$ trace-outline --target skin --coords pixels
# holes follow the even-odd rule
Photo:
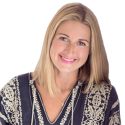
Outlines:
[[[89,53],[90,35],[90,30],[88,26],[79,22],[75,21],[67,21],[63,23],[59,26],[59,27],[52,42],[52,45],[50,51],[50,55],[53,63],[55,67],[56,75],[56,83],[60,90],[65,90],[72,89],[77,80],[77,76],[79,68],[84,65],[88,57]],[[68,80],[68,84],[67,82]]]
[[[81,66],[84,65],[87,59],[89,54],[90,34],[90,30],[88,26],[79,22],[73,21],[67,21],[63,23],[62,23],[57,30],[57,31],[52,42],[52,44],[50,50],[50,56],[55,68],[56,78],[56,84],[57,86],[61,91],[53,97],[51,96],[50,95],[47,90],[38,84],[36,84],[36,86],[41,95],[46,113],[46,114],[48,118],[53,123],[60,113],[60,112],[65,101],[69,95],[74,85],[76,84],[78,71]]]

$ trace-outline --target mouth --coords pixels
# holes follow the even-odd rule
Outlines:
[[[59,55],[60,58],[63,63],[70,64],[74,63],[77,59],[65,57],[66,56]]]

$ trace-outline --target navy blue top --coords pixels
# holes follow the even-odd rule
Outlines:
[[[55,121],[51,122],[48,117],[47,113],[45,109],[43,101],[37,89],[36,88],[31,76],[31,73],[25,73],[27,74],[20,75],[15,77],[10,80],[0,92],[0,125],[71,125],[71,119],[72,121],[73,119],[73,124],[72,125],[120,125],[120,119],[119,102],[117,94],[115,89],[112,85],[108,84],[100,84],[99,86],[95,84],[92,85],[90,91],[86,94],[82,91],[86,85],[83,83],[78,82],[77,84],[67,98],[62,108]],[[73,108],[73,117],[72,114],[72,106]]]

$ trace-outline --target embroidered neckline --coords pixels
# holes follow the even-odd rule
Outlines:
[[[56,123],[59,118],[60,117],[62,112],[63,112],[68,101],[72,93],[69,94],[64,103],[61,109],[56,118],[52,123],[49,118],[49,117],[45,108],[45,106],[43,102],[42,97],[41,97],[39,92],[37,90],[38,94],[38,95],[40,99],[42,106],[42,107],[44,111],[45,116],[47,120],[50,124],[52,124]]]
[[[30,80],[30,84],[32,89],[32,94],[34,95],[33,98],[34,102],[35,101],[34,105],[35,103],[35,108],[37,112],[38,118],[40,125],[44,125],[44,121],[40,107],[40,105],[37,98],[38,98],[37,95],[36,91],[37,92],[36,86],[35,88],[34,81],[32,80]],[[74,96],[74,100],[72,100],[72,99],[72,97],[65,111],[65,113],[62,119],[61,120],[60,125],[64,125],[67,120],[68,117],[71,111],[72,107],[72,101],[76,100],[75,99],[76,99],[78,88],[79,90],[79,86],[83,85],[82,84],[81,82],[77,82],[79,83],[75,86],[74,91],[74,95],[72,96]],[[65,107],[67,103],[69,98],[70,98],[72,94],[72,91],[71,93],[67,99],[66,100],[64,105],[63,106],[63,107],[57,117],[55,121],[54,122],[50,122],[49,118],[48,120],[48,115],[47,115],[45,110],[44,107],[43,103],[41,98],[40,97],[41,101],[43,107],[42,108],[44,109],[44,113],[46,116],[46,118],[50,124],[52,124],[56,123],[56,122],[59,118],[61,115],[61,114]],[[34,93],[35,91],[35,95]]]

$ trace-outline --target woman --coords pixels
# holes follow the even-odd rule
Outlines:
[[[119,103],[117,95],[115,88],[111,84],[108,75],[109,70],[107,57],[106,55],[100,30],[97,20],[95,16],[91,10],[85,6],[79,3],[71,3],[65,5],[59,10],[50,23],[47,30],[44,41],[43,46],[42,52],[38,63],[34,72],[21,75],[15,77],[1,90],[0,95],[0,124],[3,125],[70,125],[116,125],[114,124],[120,125],[120,118]]]

